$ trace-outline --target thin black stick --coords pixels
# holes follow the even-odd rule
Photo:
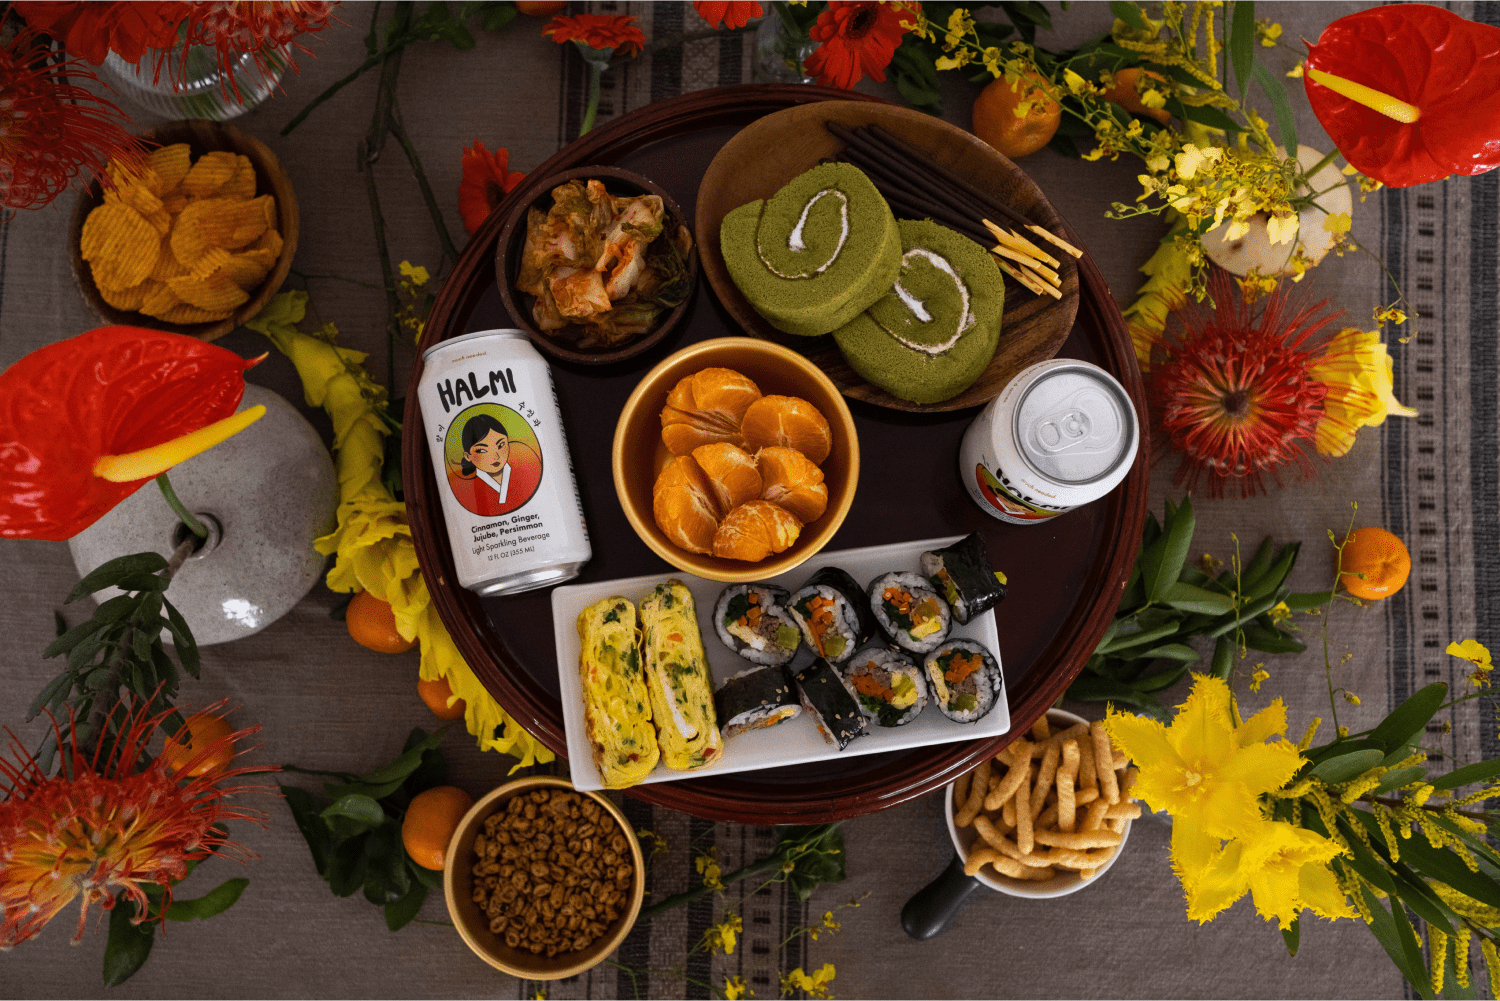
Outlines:
[[[873,124],[867,127],[867,133],[890,149],[929,169],[936,175],[986,206],[1003,215],[1013,222],[1024,227],[1033,224],[1032,220],[994,198],[913,148],[881,126]]]
[[[406,132],[400,115],[399,106],[393,98],[391,109],[390,131],[398,140],[407,158],[418,183],[428,210],[432,218],[447,261],[456,261],[458,253],[447,228],[446,223],[415,149]]]

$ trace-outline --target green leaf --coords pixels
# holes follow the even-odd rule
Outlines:
[[[1210,672],[1213,677],[1228,680],[1232,674],[1234,662],[1235,646],[1234,642],[1229,636],[1221,636],[1216,640],[1212,659]]]
[[[137,914],[136,904],[123,892],[117,897],[110,915],[108,936],[103,959],[103,981],[105,986],[112,987],[122,984],[137,972],[149,957],[154,940],[155,923],[133,924],[131,919]]]
[[[437,892],[443,892],[443,872],[438,870],[431,870],[419,865],[408,856],[407,860],[408,868],[415,881],[430,890]]]
[[[793,869],[788,875],[787,882],[802,901],[806,901],[820,883],[842,882],[846,878],[845,863],[846,854],[843,832],[837,823],[805,827],[792,827],[785,830],[779,838],[777,851],[793,862]]]
[[[418,882],[412,882],[406,894],[400,900],[385,905],[384,910],[386,924],[390,931],[397,931],[412,921],[420,911],[428,893],[428,887]]]
[[[1478,997],[1471,978],[1470,986],[1461,986],[1458,982],[1456,971],[1456,956],[1457,940],[1451,936],[1446,942],[1442,960],[1445,972],[1443,997],[1467,1001]],[[1462,933],[1468,935],[1467,928]]]
[[[1180,661],[1186,663],[1193,663],[1201,659],[1201,654],[1193,647],[1183,643],[1170,643],[1153,647],[1137,656],[1142,659],[1167,659]]]
[[[1221,618],[1214,624],[1204,630],[1203,635],[1213,639],[1231,634],[1238,628],[1242,628],[1253,620],[1273,607],[1276,602],[1276,597],[1274,593],[1243,606],[1238,616],[1232,613]]]
[[[1230,58],[1240,92],[1243,97],[1250,81],[1255,55],[1255,17],[1253,0],[1241,0],[1234,5],[1227,43]]]
[[[1213,107],[1187,104],[1175,98],[1169,98],[1164,106],[1173,116],[1233,133],[1243,131],[1243,127],[1237,122],[1222,111]]]
[[[1154,542],[1141,558],[1143,581],[1148,598],[1155,603],[1165,601],[1168,592],[1177,582],[1185,563],[1195,529],[1195,521],[1190,496],[1187,496],[1173,518],[1168,523],[1162,536]]]
[[[1234,611],[1234,602],[1226,596],[1178,581],[1167,588],[1163,600],[1173,608],[1185,611],[1215,616]]]
[[[1297,156],[1298,144],[1294,114],[1290,102],[1283,80],[1269,70],[1264,63],[1257,60],[1253,63],[1252,78],[1259,82],[1270,100],[1282,142],[1289,156],[1293,157]]]
[[[175,921],[205,920],[223,912],[235,904],[249,883],[248,878],[238,877],[226,881],[202,897],[186,900],[174,900],[166,913],[166,919]]]
[[[1388,753],[1411,742],[1423,729],[1444,701],[1448,690],[1445,683],[1433,683],[1422,688],[1391,713],[1369,734],[1369,738],[1383,745]]]
[[[1367,749],[1348,752],[1332,757],[1316,765],[1312,770],[1313,775],[1331,784],[1346,782],[1378,765],[1384,756],[1384,752],[1376,749]]]
[[[364,850],[366,865],[363,895],[372,903],[382,906],[400,901],[409,891],[412,881],[407,866],[407,856],[402,842],[400,824],[391,818],[369,833]]]
[[[510,3],[501,3],[493,6],[483,17],[481,23],[484,30],[494,32],[504,29],[517,17],[517,9]]]
[[[134,575],[145,574],[156,574],[168,565],[166,559],[154,552],[148,552],[127,555],[108,561],[87,574],[66,598],[68,603],[111,586],[116,586]]]
[[[1248,564],[1243,565],[1236,584],[1232,566],[1226,568],[1223,575],[1230,587],[1237,587],[1242,592],[1253,583],[1259,580],[1270,567],[1276,552],[1272,536],[1267,536],[1262,542]]]
[[[309,792],[298,787],[282,785],[280,789],[292,813],[296,824],[309,847],[317,872],[321,877],[328,878],[329,857],[333,846],[333,838],[328,826],[321,816],[316,800]]]
[[[1452,850],[1434,847],[1419,828],[1408,838],[1402,839],[1399,844],[1402,863],[1408,864],[1422,875],[1436,879],[1489,906],[1500,907],[1500,883],[1483,874],[1470,870],[1465,862]],[[1355,810],[1363,824],[1378,837],[1379,830],[1374,818],[1367,811]]]
[[[43,652],[43,660],[69,653],[75,649],[86,639],[92,636],[107,625],[91,619],[66,631],[55,639]]]
[[[1166,720],[1169,715],[1165,707],[1151,694],[1142,692],[1127,684],[1106,678],[1080,675],[1067,690],[1066,696],[1068,700],[1084,702],[1114,702],[1128,704],[1144,710],[1159,720]]]
[[[1369,912],[1375,919],[1368,925],[1372,933],[1399,971],[1422,998],[1434,997],[1421,964],[1420,946],[1416,947],[1416,963],[1412,962],[1414,932],[1406,920],[1403,906],[1398,898],[1393,899],[1395,913],[1401,916],[1399,921],[1368,888],[1361,884],[1359,888]]]
[[[72,685],[72,673],[65,671],[49,682],[33,701],[25,718],[28,722],[34,718],[56,698],[60,701],[65,700],[67,692],[71,691]]]
[[[1278,557],[1269,569],[1252,580],[1247,577],[1243,583],[1244,591],[1242,599],[1248,603],[1254,603],[1274,594],[1284,581],[1295,564],[1300,548],[1300,543],[1289,543],[1281,551]],[[1261,612],[1244,613],[1244,618],[1252,618]]]
[[[176,607],[163,596],[163,605],[166,612],[166,622],[174,640],[174,648],[184,669],[195,679],[200,677],[200,656],[198,646],[189,626]]]
[[[1135,4],[1124,0],[1111,0],[1110,8],[1115,18],[1123,21],[1131,27],[1140,30],[1147,30],[1148,27]]]
[[[1306,611],[1325,606],[1333,599],[1333,591],[1311,593],[1297,593],[1289,594],[1284,600],[1290,610],[1294,612]]]
[[[362,782],[344,783],[330,783],[325,785],[325,792],[332,799],[337,800],[349,795],[360,795],[375,800],[382,800],[396,790],[400,788],[405,780],[400,777],[381,784],[376,785]]]
[[[1447,934],[1453,934],[1456,926],[1462,926],[1462,920],[1404,863],[1387,861],[1387,866],[1395,877],[1402,900],[1420,918]]]
[[[399,756],[389,763],[361,776],[359,780],[374,785],[379,785],[395,779],[404,779],[420,765],[423,752],[429,749],[436,749],[440,744],[448,728],[444,727],[425,735],[415,744],[410,746]]]
[[[1458,768],[1447,774],[1433,779],[1432,784],[1438,790],[1451,789],[1474,783],[1485,781],[1500,774],[1500,758],[1478,762]]]
[[[1350,855],[1341,859],[1341,863],[1347,865],[1366,880],[1388,895],[1396,894],[1396,884],[1394,879],[1381,861],[1374,856],[1361,842],[1350,845]],[[1341,833],[1347,838],[1356,838],[1351,827],[1341,820],[1339,824]]]
[[[1268,653],[1298,653],[1306,650],[1306,644],[1276,629],[1252,623],[1244,627],[1244,640],[1247,648]]]
[[[381,826],[387,819],[384,809],[371,797],[357,793],[351,793],[338,799],[323,810],[320,816],[336,834],[348,838]]]
[[[1290,927],[1282,930],[1283,936],[1289,955],[1295,957],[1298,951],[1300,936],[1300,917],[1293,920]]]
[[[1404,768],[1396,769],[1386,773],[1383,777],[1381,783],[1372,791],[1371,795],[1378,795],[1393,790],[1422,779],[1426,773],[1426,769],[1420,766],[1411,766]]]
[[[1190,664],[1184,664],[1137,680],[1132,684],[1139,692],[1154,692],[1170,687],[1180,681],[1190,670]]]
[[[334,894],[340,897],[348,897],[365,885],[367,862],[364,847],[370,835],[366,833],[335,843],[330,851],[326,877]]]

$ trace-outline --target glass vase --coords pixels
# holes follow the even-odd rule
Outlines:
[[[757,51],[752,73],[753,81],[763,83],[812,83],[814,78],[807,75],[804,66],[805,60],[817,46],[799,24],[785,3],[772,3],[770,12],[762,21],[756,32]]]
[[[188,46],[185,54],[179,45],[167,54],[160,73],[156,74],[154,55],[149,53],[134,66],[111,51],[102,67],[119,93],[141,107],[167,119],[196,118],[223,121],[234,118],[252,109],[271,95],[289,64],[288,49],[268,49],[260,53],[264,71],[257,65],[255,53],[240,54],[230,65],[227,76],[220,68],[215,50],[205,46]]]

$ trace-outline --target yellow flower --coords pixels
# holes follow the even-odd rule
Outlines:
[[[483,750],[496,750],[520,759],[514,769],[554,760],[554,754],[504,712],[466,663],[438,615],[418,566],[404,503],[395,500],[380,477],[384,451],[383,438],[390,430],[380,416],[385,394],[361,368],[364,355],[294,329],[304,316],[308,297],[304,291],[278,294],[247,326],[266,335],[297,367],[308,405],[323,407],[333,422],[336,471],[340,492],[336,529],[313,543],[319,552],[336,556],[326,580],[330,589],[343,592],[366,590],[392,605],[397,630],[404,638],[420,641],[420,677],[425,680],[447,679],[454,694],[466,702],[466,726]]]
[[[1386,322],[1391,322],[1398,326],[1407,321],[1407,315],[1400,309],[1393,307],[1386,308],[1377,308],[1374,312],[1374,321],[1378,324],[1382,324]]]
[[[713,848],[699,854],[695,860],[695,866],[697,871],[702,878],[703,885],[713,889],[723,889],[722,872],[716,858],[716,852]]]
[[[1268,20],[1260,20],[1255,23],[1256,35],[1263,47],[1275,47],[1283,29],[1282,25]]]
[[[825,999],[832,999],[829,987],[837,974],[833,963],[826,963],[810,976],[799,967],[781,978],[782,997],[786,997],[799,990],[805,992],[812,998]]]
[[[412,285],[420,288],[431,278],[426,268],[422,266],[414,266],[408,261],[402,261],[399,266],[400,273],[409,279]]]
[[[1343,697],[1349,704],[1357,706],[1361,704],[1361,700],[1357,694],[1347,691],[1343,691]]]
[[[1327,387],[1323,416],[1319,420],[1316,431],[1316,448],[1322,455],[1337,456],[1348,454],[1360,426],[1380,426],[1388,415],[1417,416],[1417,411],[1403,405],[1393,396],[1393,363],[1378,332],[1346,328],[1338,333],[1309,368],[1309,375]]]
[[[1204,856],[1196,881],[1185,884],[1188,918],[1206,923],[1250,891],[1259,914],[1267,920],[1276,919],[1283,930],[1288,929],[1304,908],[1328,920],[1356,916],[1327,863],[1344,852],[1337,844],[1315,833],[1280,821],[1261,821],[1241,837],[1219,847],[1200,840],[1195,850]]]
[[[753,993],[744,982],[741,976],[735,976],[726,980],[724,987],[724,995],[727,1001],[737,1001],[748,996],[753,997]]]
[[[1198,171],[1205,166],[1219,160],[1223,154],[1223,150],[1217,147],[1199,147],[1190,143],[1184,146],[1182,151],[1175,156],[1175,165],[1178,176],[1184,180],[1190,180],[1195,177]]]
[[[1304,64],[1301,61],[1285,74],[1287,77],[1299,79],[1304,77]],[[1346,170],[1346,173],[1352,173],[1352,170]]]
[[[1491,655],[1487,648],[1474,639],[1468,639],[1461,642],[1450,642],[1445,652],[1452,656],[1467,660],[1475,666],[1475,670],[1470,674],[1470,681],[1476,687],[1487,687],[1490,682],[1490,674],[1493,668]]]
[[[740,916],[730,912],[721,922],[710,927],[705,937],[712,939],[711,947],[714,951],[729,955],[733,954],[737,940],[736,936],[743,931],[743,923]]]
[[[1178,237],[1186,233],[1186,228],[1180,225],[1164,236],[1150,259],[1139,269],[1148,278],[1138,291],[1136,300],[1123,311],[1142,371],[1149,369],[1151,350],[1163,333],[1168,315],[1184,303],[1191,278],[1193,263],[1192,258]]]
[[[547,1001],[548,995],[545,988],[538,988],[532,996],[532,1001]]]
[[[1068,89],[1072,94],[1077,95],[1089,91],[1093,89],[1089,82],[1076,72],[1069,68],[1064,70],[1064,81]]]
[[[1346,212],[1328,214],[1323,223],[1323,229],[1336,237],[1350,231],[1352,223],[1351,214]]]
[[[1279,626],[1293,617],[1293,613],[1285,601],[1281,601],[1272,607],[1268,613],[1273,625]]]
[[[1263,682],[1269,679],[1269,673],[1263,669],[1256,669],[1252,676],[1250,687],[1253,692],[1258,692]]]
[[[646,854],[648,858],[668,848],[668,843],[666,839],[651,829],[639,829],[635,833],[642,843],[643,849],[647,849]]]
[[[1266,228],[1268,240],[1272,244],[1280,244],[1289,242],[1297,235],[1299,227],[1299,220],[1297,214],[1273,214],[1266,220]]]

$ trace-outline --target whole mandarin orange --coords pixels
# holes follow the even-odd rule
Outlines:
[[[1411,568],[1410,554],[1401,539],[1389,531],[1379,527],[1369,526],[1355,529],[1346,536],[1339,563],[1341,583],[1352,596],[1368,600],[1384,599],[1400,591],[1407,581]]]
[[[1102,93],[1109,100],[1120,105],[1133,114],[1149,116],[1164,126],[1170,122],[1172,116],[1163,108],[1150,108],[1143,103],[1137,89],[1138,82],[1143,72],[1139,67],[1130,67],[1114,73],[1112,85]],[[1148,78],[1165,83],[1165,78],[1153,71],[1144,71]]]
[[[449,843],[460,822],[474,802],[473,797],[459,787],[441,786],[423,791],[413,798],[407,809],[402,825],[402,843],[408,854],[418,865],[431,870],[443,870]]]
[[[346,611],[346,623],[350,636],[359,644],[377,652],[396,654],[408,651],[415,645],[415,640],[407,640],[398,633],[391,605],[368,591],[361,591],[350,601]]]
[[[446,678],[439,678],[435,680],[419,680],[417,686],[418,694],[431,711],[438,719],[448,721],[462,719],[466,711],[466,702],[462,699],[458,699],[449,705],[453,692]]]
[[[1017,159],[1035,152],[1048,144],[1058,129],[1061,119],[1061,106],[1047,94],[1050,84],[1038,74],[1031,72],[1022,76],[1014,85],[1003,78],[992,81],[980,94],[973,105],[971,131],[979,138],[1007,157]],[[1017,109],[1025,102],[1031,102],[1029,109],[1017,116]]]
[[[189,717],[178,732],[168,739],[161,756],[167,767],[174,772],[181,772],[192,762],[192,767],[186,771],[187,776],[197,777],[226,767],[235,755],[235,742],[225,740],[234,730],[224,718],[203,712]],[[206,751],[210,752],[195,762]]]

